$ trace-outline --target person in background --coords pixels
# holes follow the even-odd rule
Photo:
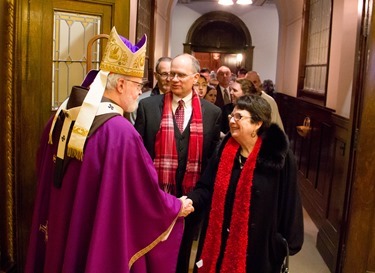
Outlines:
[[[218,82],[216,73],[213,71],[210,72],[209,84],[215,87],[218,85]]]
[[[159,184],[163,190],[176,196],[180,197],[191,191],[207,164],[220,139],[221,109],[199,97],[193,89],[193,85],[198,81],[200,68],[198,60],[190,54],[182,54],[177,56],[172,60],[170,73],[171,91],[161,96],[153,96],[142,100],[139,104],[135,126],[142,138],[146,148],[154,161],[159,179]],[[185,227],[183,241],[181,245],[176,273],[187,273],[189,269],[189,262],[192,244],[199,228],[200,220],[199,213],[185,218]]]
[[[263,90],[270,96],[274,98],[276,94],[276,92],[273,81],[269,79],[265,80],[264,79],[262,86]]]
[[[248,71],[243,67],[241,67],[237,72],[237,78],[245,78],[246,74]]]
[[[216,99],[217,95],[217,91],[215,87],[210,85],[208,85],[207,90],[207,92],[205,96],[204,95],[204,99],[205,99],[210,102],[214,104],[215,104]]]
[[[199,73],[205,77],[207,81],[208,82],[210,78],[210,70],[207,68],[201,68],[199,72]]]
[[[206,78],[201,74],[200,75],[198,80],[193,86],[195,91],[196,91],[200,98],[202,98],[206,95],[207,91],[208,83]]]
[[[276,101],[272,97],[262,90],[262,82],[259,75],[256,71],[251,71],[246,74],[246,78],[252,82],[256,88],[257,92],[257,94],[261,96],[270,104],[271,108],[271,121],[274,123],[278,124],[281,129],[284,130],[284,128],[282,120],[279,113],[278,107]]]
[[[222,111],[221,136],[222,137],[227,133],[229,132],[229,125],[228,120],[227,118],[229,114],[231,114],[237,101],[241,96],[246,95],[254,94],[257,92],[255,87],[252,83],[252,82],[244,78],[239,78],[241,79],[237,79],[233,82],[231,82],[230,89],[231,98],[232,102],[222,107]]]
[[[297,254],[302,247],[304,235],[302,208],[297,181],[297,170],[295,157],[289,147],[288,138],[278,125],[271,122],[271,108],[265,99],[257,95],[245,95],[238,99],[232,113],[228,117],[230,132],[223,140],[210,161],[209,165],[194,189],[188,196],[193,201],[196,212],[210,206],[208,225],[203,238],[203,249],[197,260],[198,273],[215,272],[232,272],[279,273],[288,248],[291,255]]]
[[[229,84],[232,78],[232,73],[230,69],[226,66],[221,66],[217,71],[217,76],[218,84],[216,88],[217,90],[217,99],[215,103],[220,108],[226,104],[230,103],[231,101],[229,92],[230,92],[229,88]]]
[[[179,199],[166,193],[159,188],[157,175],[152,161],[135,129],[123,116],[124,111],[132,112],[136,109],[143,84],[142,81],[146,48],[146,35],[135,46],[119,35],[113,27],[100,64],[100,71],[91,71],[87,76],[82,86],[74,86],[69,97],[50,120],[44,130],[37,156],[37,169],[38,185],[30,238],[25,269],[25,273],[78,272],[123,272],[142,273],[175,272],[178,251],[183,233],[183,220],[179,217],[186,216],[194,210],[191,201],[183,197]],[[122,63],[116,56],[127,56]],[[112,53],[112,48],[117,49],[116,54]]]
[[[139,97],[139,101],[147,97],[167,93],[170,91],[170,85],[169,76],[171,61],[172,59],[169,57],[162,57],[157,60],[155,67],[154,76],[157,82],[152,90],[147,90],[143,92],[142,93]],[[136,116],[137,112],[135,111],[130,113],[129,113],[127,117],[132,124],[134,124],[136,119]]]
[[[151,93],[151,95],[157,95],[164,94],[170,91],[170,85],[169,76],[171,63],[172,59],[169,57],[162,57],[157,60],[155,67],[154,76],[157,82]]]

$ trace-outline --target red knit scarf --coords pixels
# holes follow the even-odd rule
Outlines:
[[[165,96],[162,116],[160,128],[156,136],[155,147],[155,157],[154,162],[158,175],[160,185],[163,190],[176,196],[176,185],[175,176],[178,165],[178,157],[174,132],[174,126],[172,108],[173,92],[168,92]],[[182,183],[183,195],[189,192],[194,188],[196,181],[200,178],[203,143],[203,134],[202,111],[199,97],[193,90],[192,103],[192,116],[190,124],[190,131],[188,155],[185,175]]]
[[[250,216],[250,209],[251,191],[256,160],[261,146],[262,141],[259,136],[255,145],[245,164],[240,176],[236,189],[229,234],[226,245],[220,272],[223,273],[246,273],[246,256],[248,244],[248,224]],[[214,188],[207,232],[201,257],[204,265],[198,269],[198,273],[215,273],[221,245],[223,223],[224,221],[224,207],[235,158],[240,145],[232,138],[230,138],[224,148],[219,164]]]

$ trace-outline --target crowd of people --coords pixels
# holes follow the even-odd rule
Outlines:
[[[275,92],[272,81],[267,80],[267,93],[257,72],[242,68],[234,72],[224,65],[213,71],[207,68],[201,68],[199,62],[193,55],[184,53],[173,58],[163,57],[157,60],[154,73],[155,87],[145,91],[143,79],[147,36],[133,45],[113,28],[98,71],[90,72],[82,84],[73,88],[69,97],[45,126],[38,154],[37,168],[38,184],[25,272],[121,272],[144,273],[190,273],[191,251],[194,239],[199,241],[193,272],[278,273],[287,254],[295,254],[301,249],[303,242],[303,216],[297,181],[296,163],[273,96]],[[125,112],[131,114],[129,119],[124,118]]]

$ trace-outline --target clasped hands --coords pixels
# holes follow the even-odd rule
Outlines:
[[[194,209],[192,200],[187,198],[187,196],[183,196],[179,198],[181,202],[182,203],[181,208],[179,215],[181,217],[185,217],[189,215],[190,213],[194,212]]]

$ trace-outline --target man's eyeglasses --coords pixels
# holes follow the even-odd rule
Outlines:
[[[250,118],[250,119],[253,117],[249,116],[243,116],[239,113],[233,113],[228,115],[228,120],[230,121],[233,117],[236,122],[237,122],[244,118]]]
[[[164,80],[168,78],[170,75],[169,73],[165,72],[162,73],[156,72],[159,76],[160,78]]]
[[[177,79],[180,80],[184,80],[191,76],[197,74],[195,73],[190,74],[178,73],[174,72],[170,72],[169,74],[170,80],[173,80],[177,75]]]
[[[135,81],[127,79],[124,80],[137,84],[137,90],[142,90],[145,84],[146,83],[142,83]]]

